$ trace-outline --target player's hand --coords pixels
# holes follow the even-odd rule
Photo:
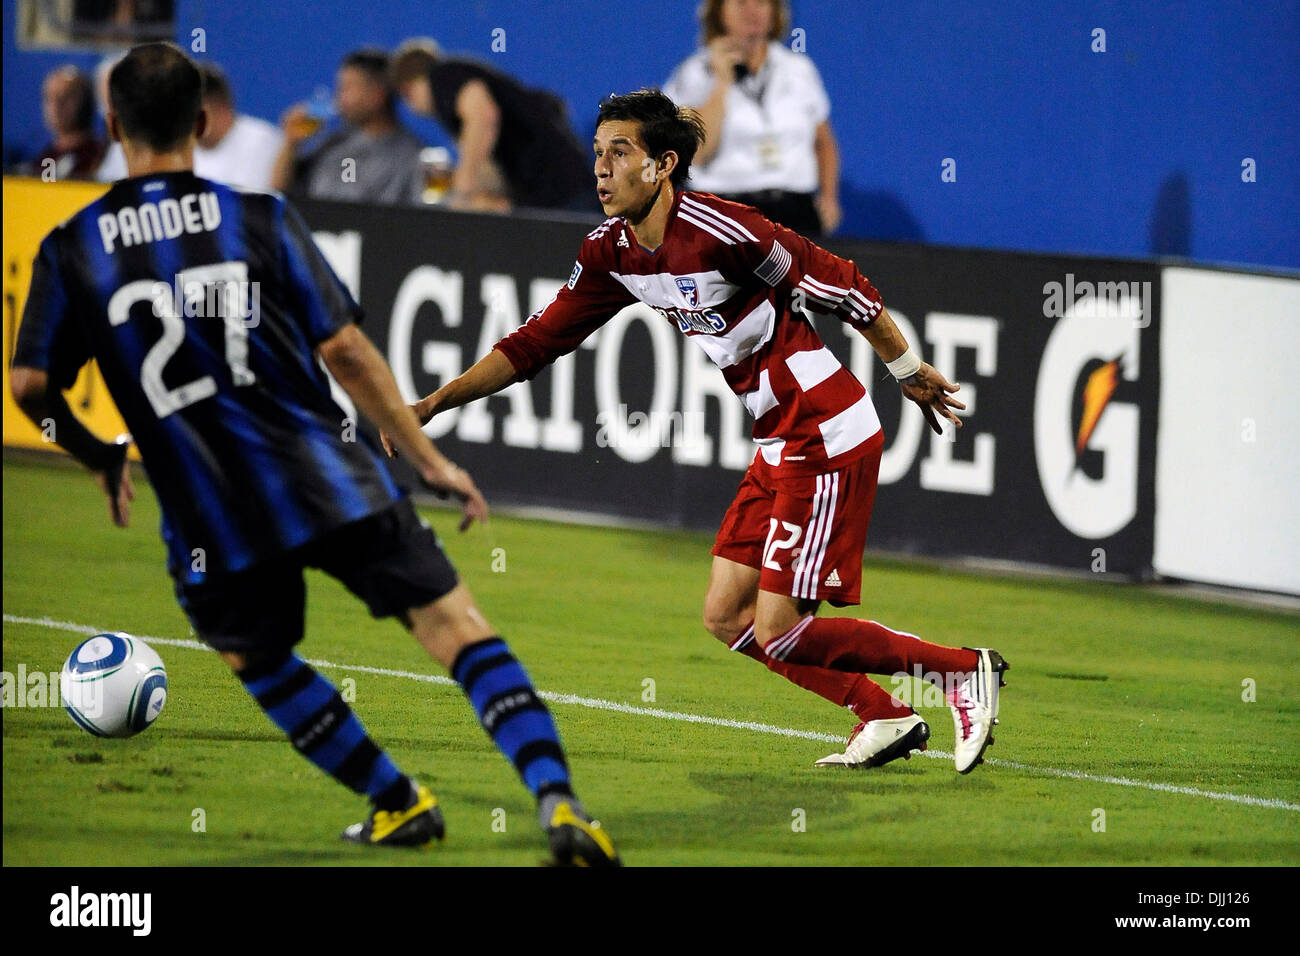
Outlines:
[[[391,437],[382,427],[379,431],[380,442],[388,458],[398,458],[398,451]],[[421,428],[433,417],[424,412],[424,401],[423,399],[409,406],[414,412]]]
[[[111,520],[116,525],[124,528],[129,525],[130,505],[135,496],[130,473],[130,463],[127,457],[128,441],[119,441],[114,447],[120,451],[115,462],[102,471],[94,472],[95,480],[107,496]]]
[[[724,36],[719,36],[708,44],[708,50],[710,66],[717,82],[730,87],[735,81],[735,67],[743,61],[741,52],[735,42]]]
[[[379,432],[380,441],[384,451],[389,458],[394,458],[398,457],[397,449],[388,433],[381,428]]]
[[[426,484],[441,495],[454,495],[462,501],[464,507],[463,516],[459,526],[460,531],[466,531],[475,520],[485,524],[488,517],[488,505],[467,472],[445,459],[442,464],[422,476]]]
[[[958,390],[960,386],[949,382],[935,369],[927,363],[923,363],[914,375],[900,383],[903,395],[918,405],[930,426],[938,434],[942,434],[942,427],[939,419],[940,415],[959,428],[964,424],[951,409],[965,410],[966,405],[952,398],[950,394]]]

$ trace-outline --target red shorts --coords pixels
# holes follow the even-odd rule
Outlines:
[[[778,477],[759,453],[752,462],[722,522],[712,554],[760,570],[759,589],[806,599],[825,600],[837,606],[859,604],[863,553],[875,495],[883,445],[883,432],[869,440],[869,453],[838,470],[819,475]]]

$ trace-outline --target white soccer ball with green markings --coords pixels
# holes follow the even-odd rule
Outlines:
[[[168,684],[165,668],[159,654],[141,639],[121,632],[97,634],[78,645],[65,662],[60,677],[60,691],[65,709],[78,725],[95,736],[119,738],[134,736],[147,728],[157,719],[166,701]]]

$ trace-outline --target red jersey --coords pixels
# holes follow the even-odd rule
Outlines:
[[[609,218],[585,238],[569,280],[550,303],[495,346],[512,362],[518,380],[530,379],[554,359],[571,351],[622,308],[640,300],[676,326],[714,362],[754,418],[753,437],[768,464],[789,476],[836,471],[861,457],[882,427],[865,386],[829,352],[801,310],[833,316],[861,330],[877,317],[882,306],[879,294],[850,261],[839,258],[750,208],[701,192],[677,192],[660,247],[652,251],[642,247],[622,218]]]

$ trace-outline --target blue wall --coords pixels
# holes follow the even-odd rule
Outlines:
[[[794,0],[794,19],[826,81],[843,152],[846,234],[1012,249],[1124,255],[1177,254],[1200,260],[1300,266],[1300,2],[1203,3],[1039,2],[1004,0],[991,6],[891,0],[882,3]],[[242,109],[269,119],[331,78],[340,56],[358,44],[394,45],[409,34],[432,34],[449,50],[477,54],[533,84],[548,86],[568,99],[581,135],[589,135],[595,105],[605,93],[661,82],[697,43],[696,0],[570,0],[554,4],[477,0],[453,3],[398,0],[359,7],[353,0],[287,4],[178,0],[182,37],[198,25],[207,31],[207,55],[228,67]],[[17,0],[4,0],[4,141],[6,157],[40,146],[39,85],[45,71],[68,59],[90,67],[97,57],[18,52],[13,39]],[[1257,162],[1257,183],[1242,183],[1241,163],[1248,156]],[[1091,30],[1105,28],[1107,53],[1091,53]],[[941,162],[956,159],[957,181],[941,183]],[[493,29],[505,29],[506,53],[491,53]],[[429,139],[442,139],[430,124],[422,127]]]

